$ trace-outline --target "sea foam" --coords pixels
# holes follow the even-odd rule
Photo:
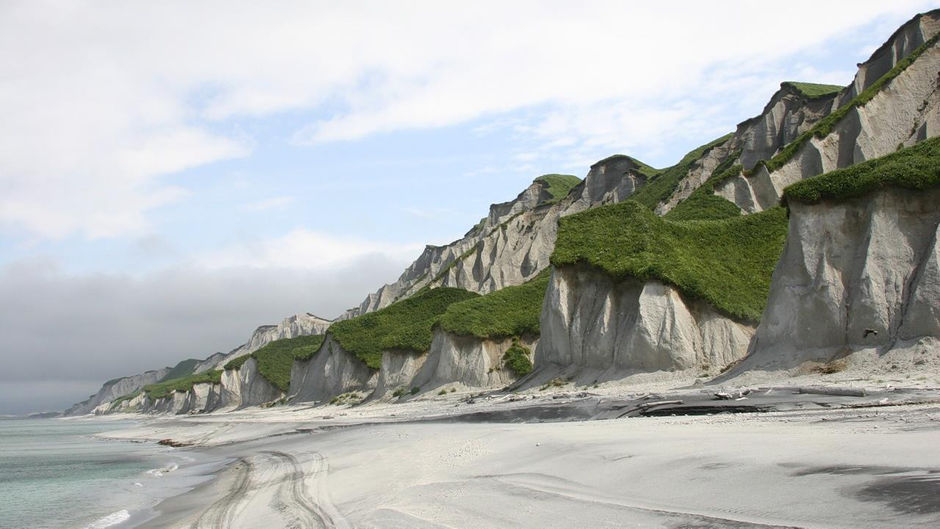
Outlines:
[[[85,529],[103,529],[123,522],[129,519],[131,515],[127,509],[119,511],[110,514],[88,525]]]

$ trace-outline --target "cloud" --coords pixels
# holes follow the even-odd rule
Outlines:
[[[663,142],[676,122],[690,116],[655,104],[692,96],[709,81],[709,72],[723,65],[729,70],[745,61],[771,61],[818,46],[828,38],[884,15],[907,16],[930,3],[917,1],[795,2],[770,14],[760,2],[723,3],[720,11],[699,1],[650,6],[627,2],[415,2],[406,7],[388,2],[279,2],[277,9],[253,2],[61,2],[30,0],[0,4],[0,188],[0,229],[21,231],[52,239],[77,234],[90,238],[138,235],[148,228],[150,211],[187,196],[186,182],[168,183],[167,174],[251,154],[254,139],[238,132],[237,121],[304,111],[313,117],[292,133],[294,143],[323,143],[409,129],[447,126],[486,118],[500,121],[507,113],[542,106],[550,111],[527,122],[545,126],[547,143],[573,137],[580,148],[609,145],[617,133]],[[664,124],[644,131],[655,119],[662,112]],[[604,108],[613,109],[613,119],[604,119]]]
[[[399,263],[403,267],[417,256],[425,245],[416,243],[400,244],[365,240],[352,237],[344,237],[306,229],[295,229],[282,236],[270,239],[249,239],[215,251],[208,252],[195,258],[197,264],[208,269],[218,269],[237,267],[314,270],[327,270],[346,266],[359,260],[375,258]]]
[[[243,208],[248,211],[264,211],[272,209],[281,209],[291,204],[295,201],[295,197],[291,196],[279,196],[262,200],[245,205]]]
[[[69,275],[49,260],[19,262],[0,269],[0,333],[4,338],[0,353],[0,414],[64,408],[96,391],[104,380],[174,364],[188,357],[203,358],[217,351],[226,352],[247,340],[257,325],[276,323],[290,314],[308,311],[330,318],[359,303],[379,282],[395,280],[404,263],[371,253],[330,270],[272,269],[237,267],[209,270],[196,266],[170,268],[137,277],[119,274]]]

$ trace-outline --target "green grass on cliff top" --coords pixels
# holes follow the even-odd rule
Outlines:
[[[285,392],[289,390],[291,368],[295,360],[307,361],[321,348],[325,335],[306,335],[292,338],[273,341],[250,354],[236,358],[228,362],[224,367],[227,370],[240,368],[249,358],[255,358],[258,364],[258,370],[260,375],[279,389]]]
[[[188,359],[178,363],[161,379],[157,382],[162,382],[184,377],[192,374],[196,366],[201,361],[196,359]]]
[[[519,286],[511,286],[479,297],[475,297],[450,305],[440,319],[441,328],[451,333],[482,338],[498,339],[516,336],[537,336],[540,330],[539,321],[542,306],[550,275],[550,270],[546,269],[531,280]]]
[[[685,296],[706,301],[727,315],[752,322],[759,320],[767,299],[772,272],[781,254],[787,231],[786,210],[779,207],[757,214],[717,220],[675,221],[664,220],[639,203],[627,201],[585,211],[561,219],[552,264],[556,266],[587,265],[605,272],[618,280],[634,277],[643,280],[656,279],[675,286]]]
[[[547,203],[552,204],[560,201],[567,196],[571,189],[580,183],[581,179],[574,175],[558,174],[546,174],[536,178],[535,181],[546,183],[548,186],[547,191],[552,197]]]
[[[840,92],[845,87],[837,85],[822,84],[801,82],[786,81],[780,84],[783,86],[787,86],[796,90],[801,94],[808,99],[817,99],[834,95]]]
[[[769,160],[759,162],[758,165],[764,165],[769,172],[776,171],[792,158],[811,137],[824,138],[829,135],[837,123],[843,119],[853,108],[862,107],[872,99],[895,78],[918,59],[925,51],[934,46],[940,41],[940,33],[939,33],[917,48],[866,89],[849,102],[820,120],[811,128],[800,135]],[[745,174],[753,174],[756,166]]]
[[[713,148],[726,142],[734,135],[731,133],[699,147],[686,154],[678,164],[664,170],[649,178],[645,185],[641,187],[630,198],[642,204],[652,210],[661,202],[667,199],[674,193],[682,179],[686,177],[693,163],[701,158]]]
[[[212,371],[190,375],[145,386],[141,389],[152,399],[159,399],[171,395],[174,391],[187,392],[195,385],[201,383],[220,383],[222,370],[214,370]]]
[[[814,203],[826,200],[841,200],[861,196],[881,188],[892,187],[921,190],[940,186],[940,136],[888,155],[797,182],[784,190],[783,197],[785,202],[790,201]]]
[[[344,349],[357,357],[372,369],[381,368],[381,351],[394,350],[411,351],[424,354],[430,347],[433,327],[451,304],[477,297],[478,294],[455,288],[441,287],[426,291],[377,311],[332,324],[329,333]]]

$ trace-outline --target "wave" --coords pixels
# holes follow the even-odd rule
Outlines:
[[[85,529],[103,529],[123,522],[129,519],[131,515],[127,509],[119,511],[110,514],[88,525]]]

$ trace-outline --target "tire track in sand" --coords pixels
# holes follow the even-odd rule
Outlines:
[[[312,452],[313,466],[308,475],[303,470],[303,466],[294,455],[278,451],[266,452],[271,456],[278,459],[283,463],[289,465],[289,479],[283,481],[281,487],[287,489],[292,503],[295,507],[292,512],[300,513],[305,517],[312,517],[315,525],[302,525],[299,527],[320,527],[324,529],[347,529],[351,526],[332,503],[325,485],[325,478],[328,473],[328,461],[319,452]],[[308,478],[314,478],[312,494],[307,485]],[[280,490],[277,497],[284,498],[285,494]]]
[[[247,459],[241,458],[234,468],[236,475],[232,489],[224,496],[213,504],[205,511],[199,517],[192,525],[192,529],[211,529],[232,527],[237,509],[248,493],[252,471],[252,465]]]

